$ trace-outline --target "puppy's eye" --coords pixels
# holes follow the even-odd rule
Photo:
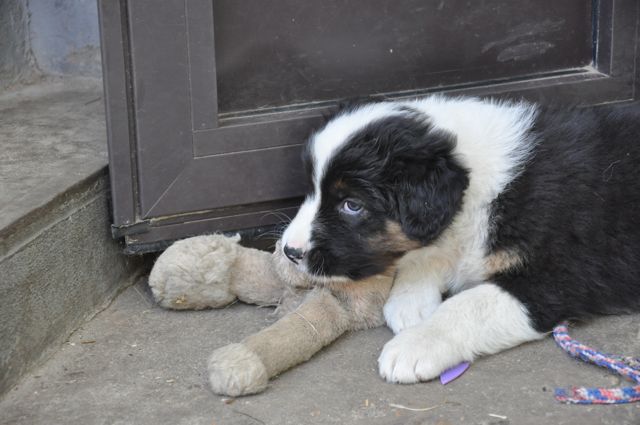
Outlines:
[[[349,215],[359,215],[363,210],[363,205],[359,202],[355,200],[351,199],[346,199],[343,203],[341,207],[341,211]]]

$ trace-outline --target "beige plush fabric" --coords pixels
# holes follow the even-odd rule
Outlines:
[[[239,249],[239,236],[228,238],[217,235],[195,237],[179,241],[170,246],[157,260],[150,274],[148,281],[156,302],[163,307],[173,309],[201,309],[209,307],[216,308],[222,307],[234,301],[236,297],[231,291],[231,271]]]
[[[384,324],[383,307],[392,285],[394,269],[363,281],[314,284],[298,271],[289,260],[285,258],[278,246],[273,254],[238,246],[238,237],[229,238],[218,234],[187,239],[176,243],[159,257],[148,280],[158,304],[173,309],[221,307],[236,299],[259,305],[278,305],[277,313],[284,316],[272,325],[238,343],[215,350],[208,363],[211,388],[218,394],[234,396],[256,393],[266,389],[268,379],[306,360],[348,330],[368,328]]]
[[[309,294],[302,305],[297,309],[286,315],[274,324],[256,334],[249,336],[242,343],[259,356],[266,368],[268,375],[272,377],[294,366],[307,360],[322,348],[335,340],[348,329],[350,324],[348,314],[335,298],[327,290],[318,290]]]
[[[257,393],[263,391],[268,385],[269,375],[260,357],[244,344],[234,343],[216,350],[209,360],[208,366],[210,382],[214,393],[235,397],[237,396]]]
[[[272,259],[272,254],[262,251],[249,248],[239,247],[236,252],[236,258],[231,268],[230,275],[230,291],[237,296],[239,300],[250,304],[263,305],[271,305],[276,306],[280,301],[284,294],[285,286],[277,273],[276,273]]]
[[[266,382],[263,374],[255,371],[264,368],[269,378],[277,375],[296,365],[306,361],[321,349],[335,340],[347,330],[383,325],[382,307],[391,287],[392,278],[388,276],[377,276],[369,281],[343,285],[334,290],[338,296],[328,288],[318,288],[309,292],[300,306],[270,326],[255,334],[248,337],[239,344],[220,348],[213,353],[209,362],[210,379],[213,391],[219,394],[234,396],[250,394],[263,390]],[[246,352],[247,349],[260,360],[248,365]]]

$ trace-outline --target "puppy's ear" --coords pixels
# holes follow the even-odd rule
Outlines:
[[[455,139],[451,135],[440,132],[431,132],[422,135],[426,140],[412,140],[407,143],[396,143],[398,150],[394,153],[393,167],[399,170],[395,180],[395,189],[398,220],[407,236],[424,244],[428,244],[437,238],[452,221],[456,213],[460,210],[464,192],[469,184],[468,171],[461,165],[452,152],[455,146]]]

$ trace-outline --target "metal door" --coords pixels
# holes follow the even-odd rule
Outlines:
[[[568,101],[589,104],[624,101],[634,98],[638,3],[634,0],[603,1],[565,0],[514,1],[510,0],[327,0],[321,1],[277,0],[100,0],[115,235],[124,235],[130,252],[158,249],[169,240],[200,233],[267,226],[281,220],[281,213],[293,214],[306,187],[298,155],[311,130],[321,124],[323,114],[341,98],[371,96],[390,98],[414,97],[434,92],[476,95],[519,96],[534,100]]]

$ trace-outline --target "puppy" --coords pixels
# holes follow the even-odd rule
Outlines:
[[[410,383],[432,379],[450,366],[542,337],[562,320],[640,310],[640,108],[553,109],[530,104],[459,98],[430,97],[422,100],[368,104],[345,109],[311,137],[304,155],[312,189],[283,236],[283,250],[287,257],[317,282],[331,279],[358,280],[381,272],[394,263],[399,266],[392,292],[384,310],[386,321],[396,336],[386,344],[379,358],[379,374],[389,382]]]

